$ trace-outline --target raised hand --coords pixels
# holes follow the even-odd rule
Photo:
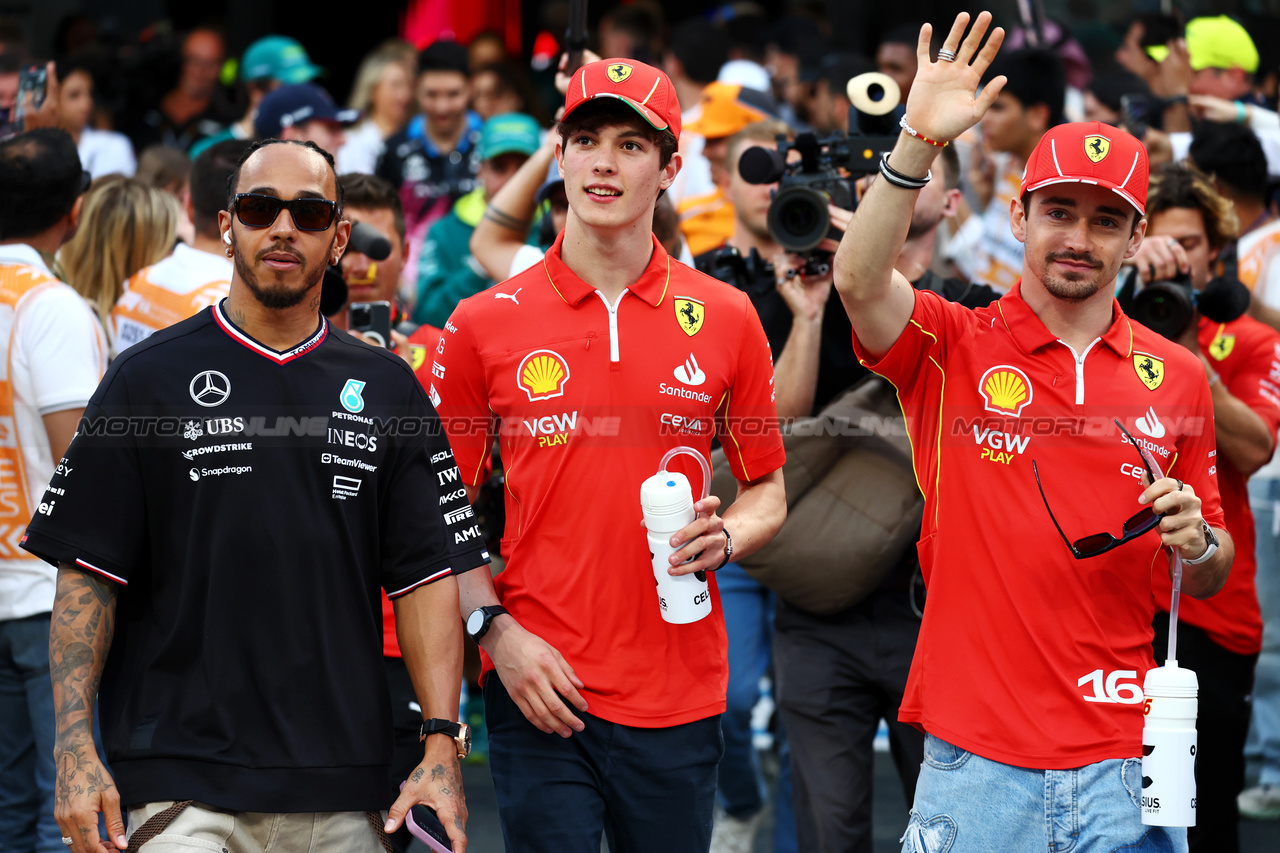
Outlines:
[[[977,91],[1004,38],[1004,29],[996,27],[984,47],[978,49],[991,22],[990,12],[982,11],[968,34],[963,36],[971,18],[965,11],[957,15],[940,52],[940,57],[955,55],[954,62],[944,58],[931,61],[929,49],[932,32],[931,24],[922,25],[917,50],[918,70],[906,104],[906,121],[923,136],[943,142],[952,140],[977,123],[999,94],[1006,81],[1004,76],[997,77],[988,83],[978,96]]]

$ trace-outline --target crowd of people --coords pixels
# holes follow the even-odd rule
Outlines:
[[[668,23],[657,4],[639,0],[604,12],[579,68],[512,57],[496,34],[417,45],[393,37],[364,56],[349,93],[333,91],[305,46],[286,34],[264,35],[231,57],[226,32],[202,26],[175,40],[174,78],[140,101],[87,18],[62,28],[47,66],[8,25],[0,38],[0,338],[8,347],[0,404],[0,835],[17,851],[177,848],[191,839],[239,852],[288,836],[302,849],[408,850],[410,806],[430,804],[457,851],[467,844],[459,762],[489,760],[508,850],[570,850],[750,852],[771,807],[774,851],[870,852],[873,752],[886,739],[907,801],[903,850],[1022,850],[1078,838],[1133,850],[1237,851],[1239,819],[1280,820],[1280,214],[1280,60],[1236,18],[1138,15],[1121,30],[993,22],[987,13],[845,39],[805,5],[777,20],[746,6]],[[1142,825],[1142,676],[1165,660],[1174,591],[1164,552],[1183,557],[1176,661],[1198,676],[1197,823],[1187,830]],[[635,493],[670,451],[685,445],[715,464],[716,489],[691,465],[694,519],[671,538],[670,574],[703,584],[713,615],[675,625],[658,596]],[[879,122],[897,141],[869,166],[837,160],[813,241],[799,246],[776,208],[779,189],[818,172],[808,153],[859,128],[860,74],[901,95]],[[900,446],[827,445],[801,427],[894,399]],[[889,500],[887,458],[915,476],[909,500]],[[766,737],[779,771],[765,773],[759,715],[775,699]],[[43,93],[19,92],[32,67],[45,70]]]

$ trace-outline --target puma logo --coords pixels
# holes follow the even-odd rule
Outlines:
[[[513,294],[499,293],[494,294],[495,299],[505,298],[512,300],[516,305],[520,305],[517,298],[518,294],[523,288],[518,288]]]

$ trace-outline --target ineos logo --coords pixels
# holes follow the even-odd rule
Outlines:
[[[213,370],[208,370],[196,375],[191,381],[189,391],[191,398],[198,404],[204,407],[215,407],[222,404],[229,396],[231,389],[230,381],[223,373]]]

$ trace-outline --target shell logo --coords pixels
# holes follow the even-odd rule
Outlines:
[[[988,370],[982,377],[979,383],[979,390],[986,403],[986,410],[1005,415],[1020,416],[1022,409],[1032,401],[1033,391],[1031,384],[1025,373],[1018,368],[1006,365],[999,365]]]
[[[570,371],[566,360],[556,352],[549,350],[537,350],[528,354],[522,361],[517,370],[517,384],[527,395],[530,401],[546,400],[563,395],[565,385],[570,377]]]

